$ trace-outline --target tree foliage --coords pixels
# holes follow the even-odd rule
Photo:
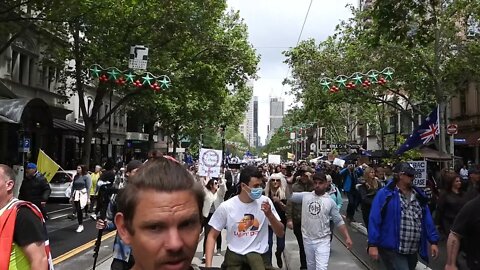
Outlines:
[[[303,104],[309,121],[317,121],[328,128],[326,132],[347,133],[347,141],[352,119],[355,123],[368,123],[369,127],[384,132],[386,128],[386,119],[389,113],[402,112],[412,120],[419,114],[427,114],[436,103],[444,102],[469,81],[478,79],[479,47],[478,39],[466,39],[465,33],[467,17],[479,18],[479,1],[376,1],[373,7],[364,11],[352,9],[353,17],[339,24],[334,34],[321,43],[314,40],[302,41],[299,45],[284,53],[286,57],[286,63],[291,67],[292,77],[284,82],[291,86],[297,102]],[[340,75],[350,75],[356,72],[365,73],[370,70],[382,70],[387,66],[395,69],[394,80],[385,86],[375,85],[367,89],[359,88],[332,93],[323,89],[320,83],[322,77],[334,78]],[[343,136],[332,135],[341,141]]]
[[[82,163],[88,164],[90,156],[90,142],[94,132],[113,113],[126,104],[139,106],[139,100],[147,101],[152,108],[141,107],[146,111],[155,116],[152,120],[160,120],[171,136],[178,140],[179,136],[199,132],[200,122],[206,122],[203,126],[217,124],[221,121],[234,123],[238,121],[238,112],[222,108],[228,106],[238,109],[243,109],[250,94],[244,83],[255,75],[257,68],[258,58],[248,41],[246,27],[236,12],[226,12],[227,5],[225,0],[205,1],[178,0],[174,1],[100,0],[95,1],[49,0],[45,1],[29,0],[10,0],[0,8],[0,21],[15,25],[17,28],[10,27],[10,35],[3,37],[1,45],[5,45],[11,35],[22,32],[25,27],[38,27],[63,39],[64,45],[60,50],[51,53],[51,58],[63,63],[67,60],[72,60],[72,69],[63,73],[66,84],[59,92],[67,97],[71,95],[78,95],[85,128]],[[171,78],[173,85],[164,93],[156,95],[147,90],[100,84],[92,80],[86,71],[90,65],[95,63],[105,67],[117,67],[123,70],[127,69],[128,57],[130,46],[139,44],[146,45],[149,49],[149,60],[148,71],[155,75],[165,74]],[[109,109],[102,118],[98,120],[98,113],[103,101],[112,91],[117,105]],[[93,107],[90,112],[86,107],[85,97],[89,91],[94,93]],[[36,11],[35,16],[19,12],[18,7],[27,4]],[[235,90],[235,95],[229,96],[229,89]]]

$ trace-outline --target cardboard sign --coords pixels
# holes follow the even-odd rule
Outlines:
[[[280,164],[281,162],[281,156],[279,155],[268,155],[268,163],[271,164]]]
[[[198,173],[200,176],[215,177],[219,177],[220,173],[221,166],[222,160],[222,152],[221,150],[217,150],[209,149],[202,148],[201,150],[200,148],[199,159],[199,166]]]
[[[427,179],[427,162],[425,161],[408,161],[409,164],[414,168],[416,172],[415,177],[413,181],[413,184],[418,187],[426,187]]]
[[[343,168],[345,164],[345,160],[340,159],[338,158],[334,158],[333,165],[336,165],[342,168]]]

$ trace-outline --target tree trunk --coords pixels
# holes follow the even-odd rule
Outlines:
[[[154,149],[154,145],[155,143],[153,138],[154,134],[154,126],[155,122],[152,121],[144,124],[144,130],[148,135],[148,140],[149,150]]]
[[[91,122],[85,122],[85,126],[84,139],[82,146],[82,154],[81,163],[85,165],[89,168],[90,159],[91,151],[91,142],[93,137],[94,129],[93,131],[93,126]]]
[[[177,152],[178,136],[178,131],[175,131],[173,135],[172,136],[172,145],[173,143],[172,149],[173,147],[172,152],[172,156],[175,157],[176,157]]]

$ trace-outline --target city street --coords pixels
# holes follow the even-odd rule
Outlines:
[[[47,205],[47,210],[49,219],[46,223],[46,225],[49,237],[52,256],[54,260],[59,257],[97,238],[97,232],[94,221],[89,218],[84,218],[84,224],[85,230],[81,233],[75,233],[78,226],[77,219],[69,219],[67,216],[72,214],[72,208],[70,204],[55,202],[49,202]]]
[[[47,205],[49,212],[50,219],[47,223],[47,229],[49,233],[53,259],[54,259],[56,269],[83,270],[92,268],[93,258],[93,248],[97,233],[93,220],[89,219],[84,220],[85,230],[81,233],[75,233],[78,224],[76,219],[72,220],[66,217],[71,213],[71,207],[69,204],[54,202]],[[329,264],[329,269],[369,269],[373,270],[382,269],[382,263],[371,260],[366,251],[367,239],[366,230],[360,222],[353,222],[348,228],[354,244],[352,250],[348,251],[343,244],[343,236],[336,230]],[[297,242],[292,232],[287,229],[286,236],[286,247],[284,253],[285,264],[284,269],[298,269],[300,266]],[[104,235],[98,259],[99,269],[108,269],[111,262],[112,248],[115,232]],[[440,255],[438,259],[431,261],[427,268],[424,263],[419,263],[416,269],[440,269],[445,265],[446,253],[445,239],[439,243]],[[203,241],[203,236],[199,243],[196,255],[192,263],[202,266],[201,261]],[[214,263],[218,268],[223,260],[223,256],[214,256]],[[358,221],[362,220],[360,211],[357,210],[355,218]],[[344,206],[342,210],[343,215],[348,201],[344,199]],[[226,248],[225,244],[222,247],[223,255]],[[224,242],[226,244],[225,232],[223,232]],[[273,265],[276,266],[275,258],[273,258]]]
[[[358,269],[369,269],[349,251],[346,248],[335,236],[332,245],[332,249],[330,257],[329,269],[357,270]],[[55,269],[60,270],[83,270],[92,269],[93,263],[93,248],[88,248],[70,256],[62,260],[55,264]],[[300,265],[297,242],[291,230],[287,230],[286,235],[286,246],[283,257],[284,259],[284,267],[281,269],[299,269]],[[114,237],[110,237],[102,242],[96,269],[101,270],[109,270],[112,259],[112,246]],[[203,243],[203,238],[201,236],[193,262],[191,263],[200,266],[204,266],[201,262]],[[215,255],[213,259],[213,267],[220,268],[227,245],[222,244],[222,255]],[[276,268],[277,263],[274,255],[272,263]],[[225,234],[223,230],[223,243],[226,243]]]

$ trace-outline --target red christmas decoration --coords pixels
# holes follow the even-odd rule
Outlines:
[[[350,81],[350,83],[349,81],[346,85],[346,88],[352,90],[350,89],[355,89],[356,88],[356,84]]]
[[[136,87],[139,88],[143,86],[143,84],[138,80],[137,80],[132,84]]]
[[[107,82],[108,81],[108,77],[104,74],[103,74],[99,77],[99,81],[103,83]]]
[[[155,91],[155,92],[159,92],[160,91],[160,87],[156,81],[155,84],[154,82],[151,86],[150,84],[151,89]]]
[[[387,82],[387,81],[384,77],[380,77],[380,78],[377,83],[377,84],[381,85],[385,85]]]
[[[122,86],[126,84],[126,81],[124,77],[119,77],[116,81],[115,79],[115,83],[119,86]]]
[[[335,93],[339,91],[340,89],[336,86],[335,85],[330,88],[330,93]]]
[[[362,84],[363,87],[366,88],[370,87],[371,86],[371,82],[369,80],[365,80]]]

